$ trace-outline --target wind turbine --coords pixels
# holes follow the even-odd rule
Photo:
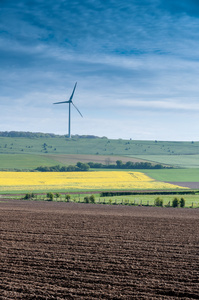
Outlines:
[[[73,91],[68,101],[65,101],[53,103],[54,104],[59,104],[68,103],[69,105],[69,116],[68,131],[68,137],[71,138],[71,103],[74,106],[81,116],[82,117],[83,117],[81,113],[78,108],[74,105],[73,101],[72,101],[74,94],[77,84],[77,82],[76,82],[74,87],[73,90]]]

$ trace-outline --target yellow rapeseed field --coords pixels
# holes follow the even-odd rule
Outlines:
[[[171,189],[182,188],[182,187],[162,182],[158,182],[150,178],[144,174],[140,172],[112,171],[108,172],[98,171],[100,172],[29,172],[0,172],[0,191],[35,190],[59,190],[63,189],[68,190],[111,190],[156,189]]]

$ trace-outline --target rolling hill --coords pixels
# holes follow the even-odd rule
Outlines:
[[[115,140],[104,137],[86,136],[72,136],[71,140],[64,136],[51,134],[22,132],[0,132],[0,169],[7,168],[14,168],[31,169],[43,164],[47,166],[58,164],[73,164],[78,161],[89,162],[87,161],[105,162],[109,159],[113,163],[120,158],[123,162],[130,161],[147,161],[181,167],[192,168],[199,167],[199,142],[186,142],[164,141],[146,141],[115,139]]]

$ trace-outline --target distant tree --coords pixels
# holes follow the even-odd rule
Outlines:
[[[133,162],[129,161],[127,162],[126,162],[124,166],[126,167],[124,168],[130,169],[134,167],[135,166]]]
[[[95,203],[95,196],[93,195],[92,194],[89,198],[90,203]]]
[[[89,197],[87,196],[84,197],[84,202],[87,203],[89,203]]]
[[[30,194],[27,193],[24,197],[23,199],[29,199],[30,198]]]
[[[72,197],[68,194],[64,196],[66,197],[65,198],[67,202],[69,202],[71,198]]]
[[[47,194],[47,198],[49,201],[53,201],[54,197],[53,193],[52,192],[48,192]]]
[[[79,168],[81,168],[81,167],[83,163],[81,162],[77,162],[76,166]]]
[[[60,198],[60,194],[59,193],[55,193],[55,196],[57,199]]]
[[[109,205],[113,204],[112,203],[112,199],[109,199],[108,202]]]
[[[175,197],[172,202],[172,207],[178,207],[180,202],[178,198],[176,197]]]
[[[34,193],[27,193],[24,197],[24,199],[27,199],[25,200],[30,199],[35,197]]]
[[[80,162],[77,162],[76,166],[80,169],[78,170],[84,171],[88,171],[90,167],[88,164]]]
[[[88,166],[89,164],[90,168],[94,168],[95,167],[95,163],[93,162],[88,162]]]
[[[38,166],[35,170],[37,171],[44,172],[50,172],[50,167],[41,166],[39,168]]]
[[[161,164],[157,164],[153,166],[154,169],[160,169],[164,168]],[[151,167],[151,168],[152,168],[153,167]]]
[[[76,166],[70,165],[67,167],[67,172],[74,172],[79,170]]]
[[[81,170],[82,171],[88,171],[90,167],[89,166],[88,164],[84,163],[83,165],[82,163]]]
[[[185,205],[185,199],[182,197],[180,200],[180,207],[184,207]]]
[[[117,160],[116,162],[117,168],[121,168],[123,164],[121,160]]]
[[[59,172],[61,168],[60,165],[57,165],[49,168],[52,168],[52,171],[57,172]]]
[[[155,200],[155,206],[159,206],[162,207],[163,205],[163,199],[162,199],[159,197],[158,196]]]
[[[87,164],[92,168],[102,168],[103,166],[104,165],[100,163],[96,163],[90,162]]]
[[[67,167],[66,166],[62,166],[60,169],[60,172],[67,172]]]

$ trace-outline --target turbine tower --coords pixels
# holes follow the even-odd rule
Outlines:
[[[74,87],[73,90],[73,91],[68,101],[65,101],[53,103],[54,104],[59,104],[68,103],[69,105],[69,116],[68,131],[68,137],[71,138],[71,103],[74,106],[81,116],[82,117],[83,117],[81,113],[78,108],[74,105],[73,101],[72,101],[74,94],[77,84],[77,82],[76,82]]]

